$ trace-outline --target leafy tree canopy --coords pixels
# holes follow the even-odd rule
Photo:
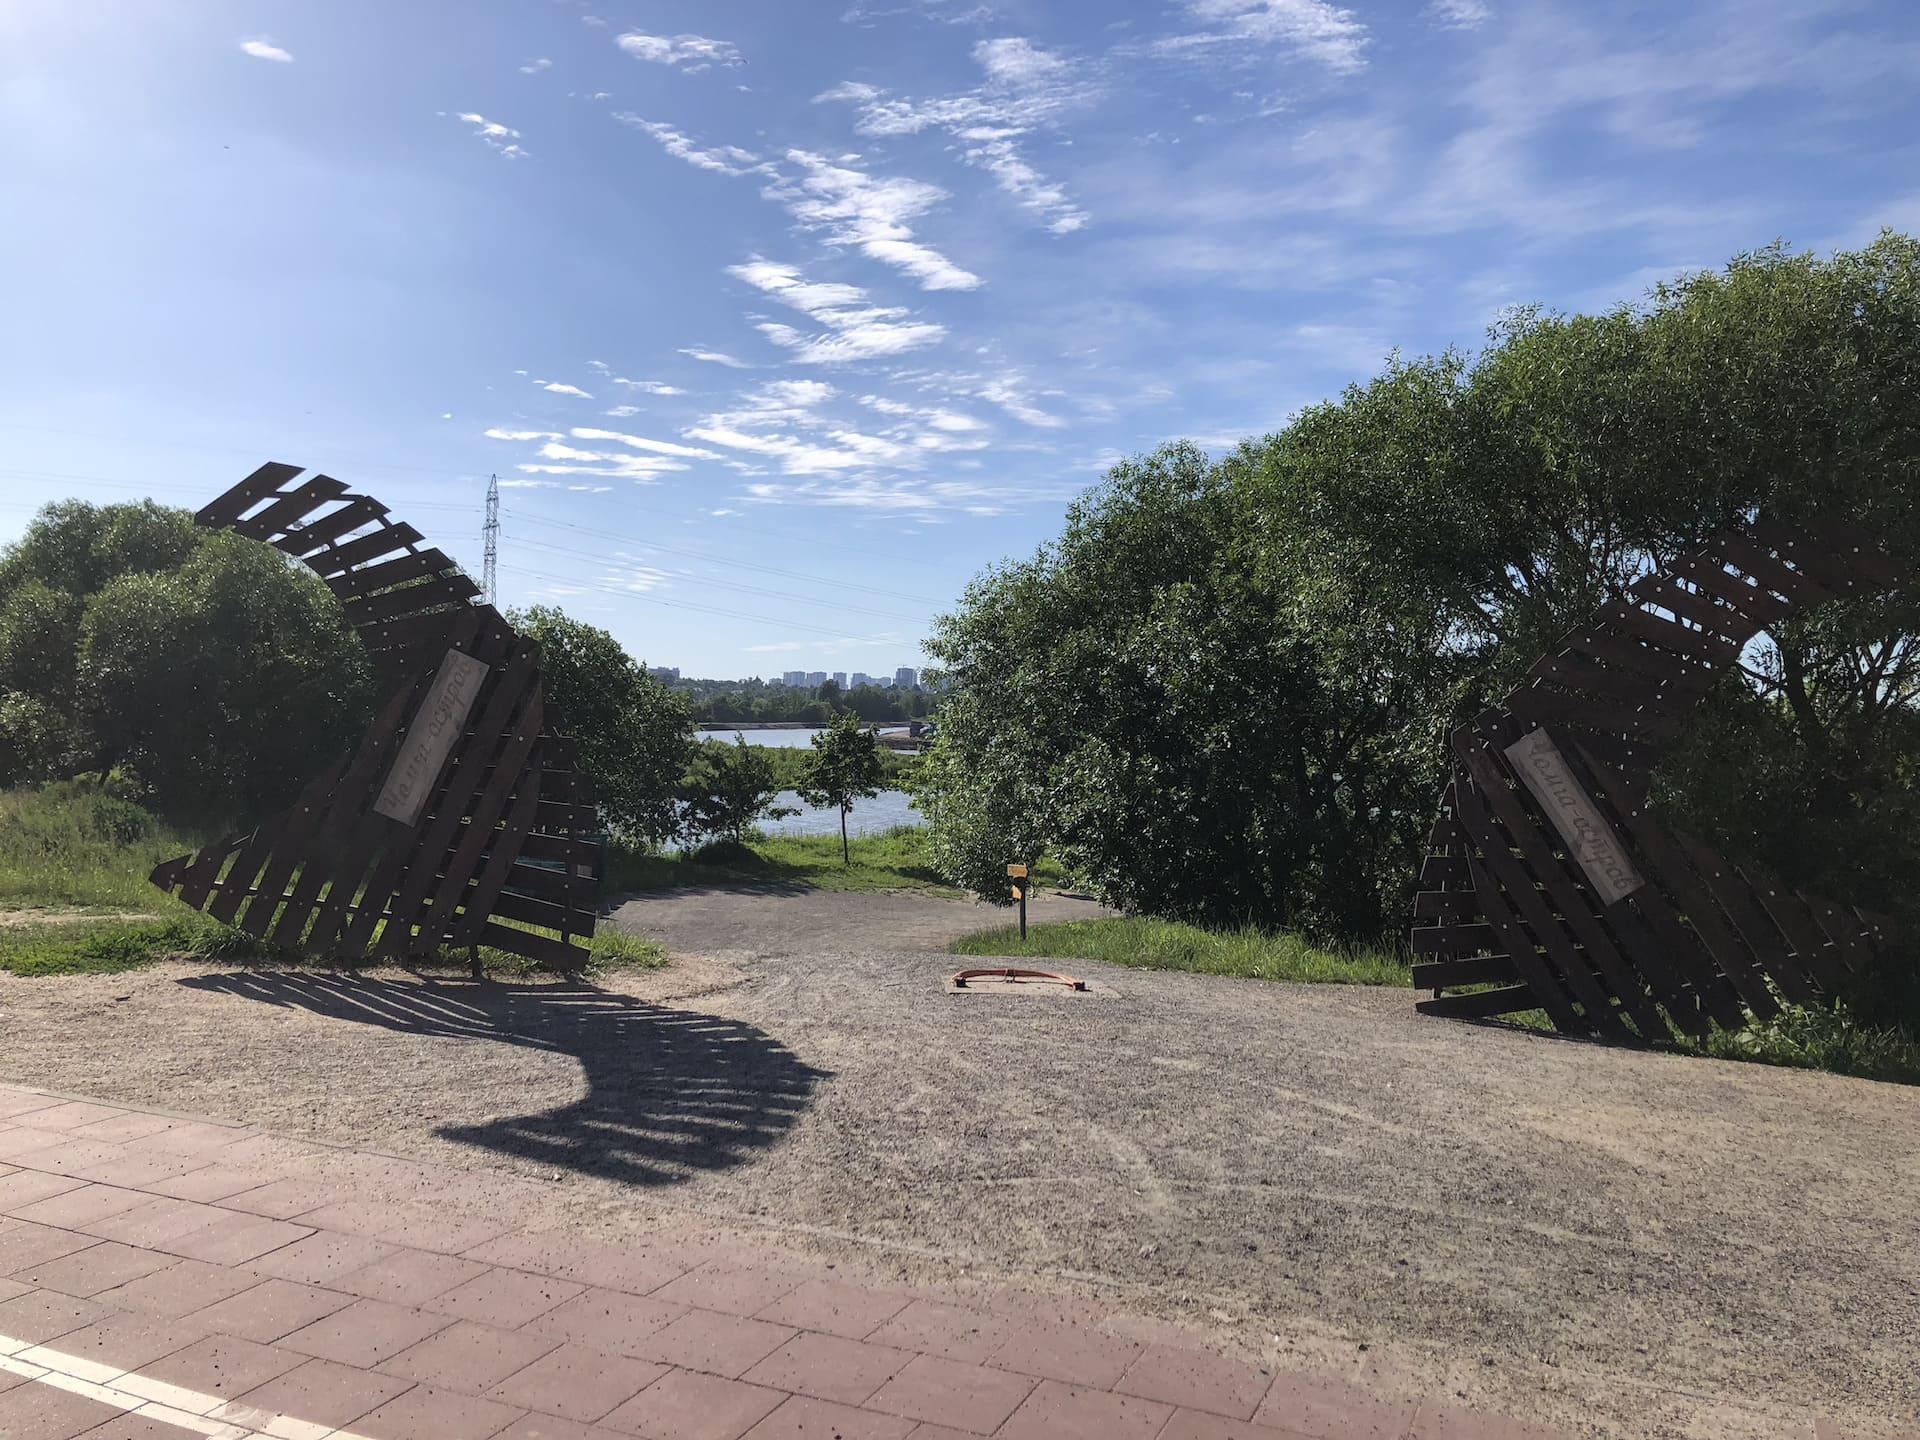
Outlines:
[[[207,819],[253,815],[289,802],[311,772],[350,742],[368,714],[369,680],[365,656],[326,586],[278,551],[233,535],[200,530],[187,512],[147,503],[101,506],[68,501],[46,507],[0,561],[0,784],[120,770],[133,777],[156,806],[171,815]]]
[[[1920,243],[1889,233],[1862,251],[1821,259],[1775,247],[1658,288],[1641,304],[1590,317],[1519,311],[1502,320],[1483,351],[1403,362],[1218,461],[1183,445],[1123,464],[1072,509],[1062,536],[1031,559],[985,573],[939,626],[933,648],[952,689],[918,796],[948,875],[995,895],[1005,863],[1051,848],[1114,904],[1177,917],[1296,924],[1330,938],[1372,938],[1398,929],[1439,785],[1448,726],[1498,697],[1561,634],[1642,573],[1741,517],[1840,510],[1871,524],[1908,563],[1920,553]],[[1754,650],[1668,769],[1665,803],[1737,852],[1762,852],[1792,878],[1868,904],[1920,893],[1920,749],[1915,749],[1916,596],[1824,609]],[[1784,803],[1735,805],[1730,792],[1747,773],[1788,781]],[[1810,854],[1799,829],[1812,813],[1826,849]]]
[[[692,720],[685,700],[646,672],[608,631],[576,619],[554,607],[536,606],[508,615],[518,631],[540,642],[546,691],[557,708],[565,733],[575,740],[582,765],[597,781],[602,812],[613,827],[636,839],[659,842],[672,838],[680,824],[677,800],[692,748]]]
[[[838,809],[843,843],[843,864],[851,864],[846,820],[854,800],[877,795],[884,784],[884,773],[876,738],[853,712],[844,712],[832,724],[810,738],[811,751],[798,792],[808,804]]]

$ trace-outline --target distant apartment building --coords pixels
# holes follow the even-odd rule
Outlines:
[[[675,682],[681,678],[681,670],[677,667],[653,666],[648,668],[648,673],[654,678],[663,682]]]
[[[851,683],[854,688],[874,685],[874,680],[867,672],[852,672]]]
[[[915,668],[902,666],[895,671],[894,684],[897,688],[906,689],[916,688],[918,683],[918,673]]]
[[[832,680],[836,687],[843,691],[848,687],[848,677],[847,672],[833,672],[832,676]]]
[[[802,687],[808,682],[806,672],[794,670],[784,672],[780,683],[784,686],[797,688]]]
[[[805,684],[811,688],[817,688],[826,683],[827,673],[823,671],[808,672],[805,679]]]

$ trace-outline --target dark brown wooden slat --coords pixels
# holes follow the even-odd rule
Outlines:
[[[272,846],[287,821],[286,811],[264,819],[249,832],[226,873],[213,888],[211,896],[204,908],[207,915],[224,924],[232,924],[238,907],[251,891],[261,868],[270,856]]]
[[[257,540],[267,540],[282,532],[322,505],[338,499],[347,493],[347,487],[331,477],[318,475],[304,482],[289,494],[275,501],[256,514],[234,521],[229,528],[235,533]]]
[[[1452,954],[1465,955],[1497,948],[1497,937],[1491,926],[1484,923],[1470,924],[1445,924],[1416,927],[1411,932],[1411,950],[1417,955]]]
[[[1415,963],[1411,968],[1414,989],[1436,989],[1491,982],[1511,982],[1518,978],[1517,969],[1510,954],[1499,953],[1439,961]]]
[[[412,651],[423,646],[438,646],[443,655],[451,626],[463,622],[466,614],[473,613],[478,619],[478,612],[471,606],[460,609],[450,609],[430,614],[387,620],[363,627],[356,627],[370,653],[377,656],[393,650]],[[433,657],[436,664],[440,658],[438,654]]]
[[[323,885],[340,873],[342,848],[351,830],[366,812],[377,793],[376,777],[382,777],[397,741],[401,724],[414,713],[424,694],[427,678],[424,674],[411,684],[399,686],[392,692],[362,738],[349,769],[333,793],[329,810],[302,859],[305,866],[270,936],[274,943],[296,945],[317,907]]]
[[[1714,547],[1731,563],[1773,591],[1799,606],[1811,605],[1833,598],[1833,594],[1812,575],[1793,568],[1758,541],[1736,533],[1719,538]]]
[[[342,606],[350,625],[357,629],[387,621],[459,604],[479,593],[478,587],[464,575],[449,574],[433,577],[418,584],[348,601]]]
[[[566,903],[546,900],[502,890],[496,895],[493,906],[493,913],[509,918],[557,930],[570,930],[578,927],[583,917]]]
[[[1824,898],[1800,892],[1801,898],[1823,930],[1831,939],[1847,967],[1856,974],[1874,959],[1872,948],[1864,939],[1864,928],[1856,917],[1843,908]]]
[[[1583,698],[1632,709],[1646,708],[1666,715],[1692,703],[1693,696],[1680,696],[1657,684],[1613,666],[1606,665],[1569,650],[1541,661],[1529,673],[1529,678],[1537,682],[1548,682]]]
[[[501,671],[488,677],[487,687],[477,701],[481,713],[466,739],[454,747],[441,771],[446,794],[436,813],[424,817],[415,851],[419,860],[399,882],[387,910],[388,929],[381,937],[379,953],[397,956],[405,953],[443,856],[447,855],[480,779],[478,761],[500,744],[530,688],[537,688],[536,645],[522,639]],[[356,939],[365,931],[357,924],[349,939]]]
[[[408,532],[419,538],[410,526],[387,523],[388,507],[371,497],[354,495],[338,509],[281,537],[281,546],[299,557],[320,575],[334,573],[333,566],[345,567],[401,547]],[[370,524],[379,526],[372,533],[338,545],[342,538]],[[390,542],[380,549],[382,541]]]
[[[1656,648],[1684,655],[1710,667],[1723,667],[1738,658],[1739,649],[1716,634],[1686,628],[1673,620],[1642,609],[1624,607],[1617,613],[1609,613],[1606,620],[1616,628]]]
[[[516,780],[538,795],[538,774],[528,777],[522,773],[538,739],[544,719],[544,697],[536,673],[518,716],[501,740],[497,768],[491,784],[482,783],[474,800],[469,820],[447,864],[441,884],[428,901],[420,923],[423,934],[452,928],[455,902],[467,894],[469,883],[476,877],[484,853],[498,841],[497,826],[506,813]]]
[[[1760,867],[1749,862],[1735,868],[1746,880],[1755,900],[1793,947],[1794,956],[1828,994],[1840,993],[1846,983],[1847,973],[1840,956],[1801,898]]]
[[[1662,574],[1645,577],[1630,587],[1630,593],[1643,605],[1657,605],[1697,625],[1706,632],[1721,637],[1738,651],[1758,628],[1742,614],[1718,602],[1710,595],[1688,589],[1670,575]]]
[[[567,869],[528,863],[522,858],[516,858],[504,872],[501,888],[550,900],[563,901],[568,900],[572,891]],[[515,806],[532,805],[532,796],[525,792],[515,797]],[[497,850],[490,853],[490,863]],[[529,826],[531,822],[531,811],[529,807]]]
[[[225,528],[259,502],[301,473],[304,467],[277,462],[268,462],[195,513],[195,524],[210,529]]]
[[[406,553],[423,539],[419,532],[406,523],[383,523],[380,528],[367,534],[303,554],[303,563],[323,578],[344,572],[355,566],[377,562],[386,558]]]
[[[1493,869],[1546,954],[1548,963],[1591,1018],[1591,1028],[1606,1036],[1622,1037],[1624,1033],[1609,992],[1595,972],[1594,957],[1576,944],[1566,925],[1555,920],[1549,901],[1557,908],[1562,899],[1535,889],[1535,882],[1557,885],[1568,900],[1578,904],[1559,876],[1551,873],[1554,853],[1563,842],[1531,814],[1520,793],[1508,787],[1504,756],[1496,757],[1496,750],[1470,731],[1456,731],[1454,751],[1477,783],[1469,806],[1482,803],[1526,855],[1540,858],[1532,864],[1503,855]],[[1469,819],[1475,835],[1483,837],[1489,833],[1478,820]],[[1535,984],[1533,976],[1522,966],[1520,977]],[[1516,893],[1516,884],[1524,884],[1524,893]]]
[[[1650,886],[1659,886],[1670,892],[1678,913],[1749,1010],[1763,1021],[1778,1013],[1779,1008],[1765,975],[1736,933],[1727,926],[1711,893],[1661,827],[1643,807],[1634,806],[1617,813],[1643,858]]]
[[[1590,656],[1612,668],[1619,668],[1671,691],[1704,693],[1716,671],[1694,657],[1651,646],[1630,635],[1601,626],[1574,633],[1566,642],[1567,650]]]
[[[1796,607],[1792,602],[1773,595],[1767,590],[1728,573],[1716,559],[1697,558],[1681,565],[1678,574],[1731,605],[1757,631],[1793,613]]]
[[[338,943],[344,953],[355,957],[363,952],[375,928],[384,918],[395,891],[405,880],[410,862],[418,853],[422,868],[430,874],[446,851],[451,825],[460,822],[458,812],[447,818],[430,811],[413,830],[369,811],[367,841],[380,847],[380,857],[366,877],[364,889],[338,933]],[[510,644],[485,626],[485,616],[469,653],[496,671],[509,657]],[[448,830],[434,843],[426,843],[423,837],[444,819]],[[457,763],[467,741],[455,746],[443,767]],[[497,693],[500,677],[497,673],[488,678]],[[323,907],[322,918],[327,918],[327,907]]]
[[[1483,773],[1504,789],[1504,778],[1489,761],[1479,740],[1464,729],[1455,732],[1454,753],[1467,775],[1456,775],[1455,786],[1460,816],[1483,853],[1484,860],[1468,859],[1467,864],[1487,919],[1500,936],[1500,948],[1514,960],[1516,971],[1560,1030],[1573,1035],[1619,1027],[1610,1015],[1584,1018],[1575,1012],[1559,970],[1579,968],[1564,937],[1559,936],[1530,877],[1511,855],[1506,835],[1498,831],[1484,791]],[[1534,935],[1521,925],[1523,920],[1537,933],[1543,929],[1553,934],[1561,952],[1550,960],[1536,952]],[[1589,978],[1586,993],[1597,993]],[[1594,1002],[1604,1007],[1604,996]]]
[[[344,599],[368,595],[401,583],[458,569],[457,563],[437,549],[400,556],[396,559],[328,576],[325,582],[335,595]]]
[[[180,871],[178,882],[178,898],[193,908],[203,907],[207,895],[226,859],[244,843],[245,836],[223,838],[202,847]]]
[[[479,943],[523,956],[555,970],[572,973],[584,968],[591,956],[585,947],[566,944],[556,938],[493,922],[485,922],[479,932]]]
[[[1557,730],[1570,727],[1656,739],[1671,735],[1677,729],[1677,721],[1661,712],[1598,701],[1586,696],[1577,696],[1542,685],[1535,685],[1508,696],[1508,707],[1514,715],[1537,726],[1549,726]]]
[[[1469,871],[1464,856],[1430,856],[1423,860],[1419,883],[1424,890],[1437,889],[1442,886],[1463,887],[1471,883]]]
[[[1483,1019],[1541,1008],[1528,987],[1522,985],[1490,990],[1458,993],[1432,998],[1416,1000],[1415,1009],[1420,1013],[1454,1019]]]
[[[257,893],[239,920],[240,928],[257,937],[264,936],[285,895],[286,886],[306,844],[325,814],[328,799],[348,766],[348,758],[343,756],[317,775],[305,787],[292,808],[281,814],[279,829],[258,882]]]
[[[1621,936],[1622,907],[1638,915],[1644,926],[1641,952],[1633,957],[1640,974],[1667,967],[1691,994],[1692,1000],[1726,1028],[1738,1029],[1744,1022],[1738,999],[1695,932],[1688,929],[1658,886],[1650,882],[1623,901],[1613,902],[1604,912]],[[1639,848],[1642,838],[1628,821],[1638,804],[1621,802],[1616,772],[1602,765],[1582,740],[1563,753],[1615,831]],[[1636,857],[1637,867],[1651,880],[1656,866],[1642,853]],[[1673,1003],[1684,1010],[1691,1007],[1677,995]]]
[[[539,829],[548,833],[597,833],[600,826],[597,810],[591,806],[550,802],[543,799],[539,805],[536,823]]]
[[[1817,1000],[1818,991],[1805,967],[1792,957],[1780,932],[1767,917],[1746,885],[1738,878],[1718,853],[1701,841],[1682,832],[1673,837],[1695,871],[1713,893],[1731,923],[1753,953],[1762,971],[1791,1000],[1802,1005]]]
[[[1512,808],[1502,810],[1510,834],[1523,825],[1539,838],[1540,845],[1531,852],[1529,866],[1573,940],[1583,950],[1599,981],[1646,1040],[1666,1038],[1666,1027],[1647,991],[1656,987],[1621,954],[1605,923],[1606,903],[1597,896],[1551,820],[1541,814],[1525,784],[1492,797]],[[1477,719],[1476,728],[1504,758],[1505,747],[1523,737],[1523,727],[1511,716],[1491,711]],[[1590,773],[1580,778],[1592,794],[1596,777]],[[1672,986],[1672,976],[1662,977]]]
[[[1433,919],[1457,922],[1471,921],[1478,913],[1475,895],[1471,892],[1451,892],[1421,891],[1416,894],[1414,902],[1414,916],[1419,919]]]
[[[549,879],[565,881],[564,875],[519,863],[517,857],[532,823],[539,790],[537,772],[528,772],[499,832],[494,838],[484,867],[480,870],[472,890],[460,897],[462,912],[454,925],[455,941],[460,944],[474,944],[490,910],[507,885],[524,890],[531,887],[530,875],[542,876],[541,885]]]
[[[541,832],[537,828],[528,834],[520,852],[524,858],[557,861],[568,866],[593,863],[597,855],[597,845],[571,837]]]
[[[1912,577],[1886,554],[1876,536],[1862,528],[1831,514],[1803,521],[1803,528],[1822,547],[1839,558],[1843,564],[1855,569],[1876,587],[1895,588],[1912,583]]]

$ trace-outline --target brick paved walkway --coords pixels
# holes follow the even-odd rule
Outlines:
[[[1272,1371],[1191,1345],[1167,1325],[1012,1293],[970,1306],[935,1291],[856,1285],[820,1262],[765,1252],[756,1242],[707,1229],[651,1233],[643,1244],[604,1245],[528,1226],[542,1208],[538,1182],[489,1182],[479,1205],[470,1173],[279,1138],[253,1130],[0,1086],[0,1440],[169,1440],[192,1436],[297,1440],[735,1440],[873,1440],[1062,1437],[1157,1440],[1522,1440],[1548,1431],[1434,1404],[1385,1404],[1337,1380]]]

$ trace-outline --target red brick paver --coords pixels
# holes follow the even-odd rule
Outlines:
[[[686,1246],[660,1235],[621,1245],[533,1227],[551,1209],[535,1183],[490,1179],[486,1205],[463,1203],[456,1174],[415,1162],[288,1141],[249,1129],[0,1087],[0,1436],[25,1440],[172,1440],[225,1424],[238,1434],[315,1438],[335,1428],[377,1440],[980,1440],[1551,1440],[1547,1430],[1442,1404],[1390,1400],[1334,1377],[1274,1373],[1252,1360],[1184,1343],[1184,1332],[1084,1302],[996,1291],[976,1302],[902,1286],[868,1285],[844,1271],[705,1231]]]

